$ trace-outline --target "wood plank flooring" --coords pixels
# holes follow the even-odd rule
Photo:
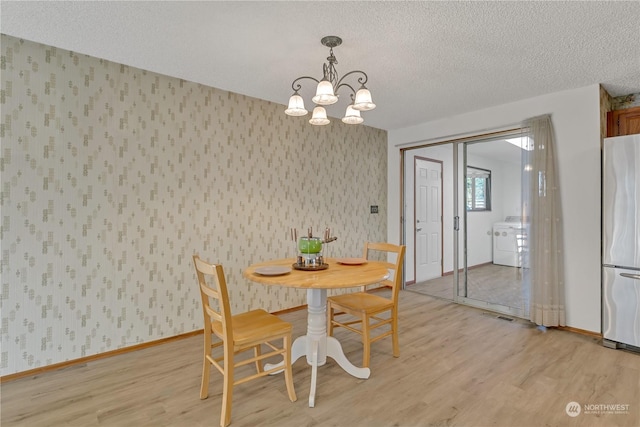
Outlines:
[[[541,331],[524,321],[509,322],[477,309],[406,291],[400,291],[400,358],[392,358],[391,340],[385,339],[372,345],[371,378],[362,380],[349,376],[331,359],[318,370],[316,408],[308,408],[310,369],[303,358],[294,364],[294,379],[298,400],[292,404],[287,398],[284,380],[281,376],[268,377],[235,387],[231,426],[337,426],[341,427],[434,426],[640,426],[640,354],[604,348],[596,338],[558,330]],[[3,383],[1,390],[1,425],[38,427],[65,426],[218,426],[222,392],[220,377],[215,371],[211,377],[210,397],[204,401],[199,399],[202,336],[195,336],[181,340],[56,371]],[[571,401],[584,405],[629,405],[625,413],[617,414],[602,410],[570,418],[564,409]],[[343,330],[336,332],[351,362],[361,364],[361,345],[356,336]],[[302,335],[306,328],[306,310],[282,314],[283,318],[294,323],[294,336]]]

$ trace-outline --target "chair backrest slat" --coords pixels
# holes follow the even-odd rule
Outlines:
[[[403,245],[399,245],[383,242],[365,242],[363,257],[366,259],[371,259],[371,252],[381,253],[385,253],[385,258],[380,260],[390,270],[390,277],[386,280],[382,281],[381,284],[391,287],[392,291],[392,298],[395,302],[397,300],[399,291],[402,286],[403,274],[404,256],[406,247]],[[395,259],[393,262],[389,261],[388,256],[389,252],[395,254]]]
[[[222,324],[223,338],[232,340],[231,315],[227,286],[222,265],[210,264],[200,259],[198,255],[194,255],[193,258],[200,289],[205,327],[205,333],[212,333],[211,327],[211,323],[217,321]],[[210,302],[216,301],[217,309]]]

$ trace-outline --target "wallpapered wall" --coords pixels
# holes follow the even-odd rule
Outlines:
[[[305,304],[305,291],[267,287],[246,281],[240,273],[252,262],[294,255],[294,243],[285,238],[292,226],[301,231],[331,227],[338,240],[329,246],[332,256],[360,256],[364,240],[386,240],[386,131],[368,127],[343,125],[338,119],[324,127],[311,127],[305,118],[292,118],[283,114],[284,106],[91,57],[2,35],[1,147],[2,199],[1,243],[2,247],[2,325],[1,375],[6,375],[203,328],[202,316],[191,256],[196,253],[213,262],[223,263],[231,287],[232,311],[237,312],[259,307],[274,311]],[[369,205],[379,205],[380,214],[369,214]],[[283,80],[283,100],[289,97]]]

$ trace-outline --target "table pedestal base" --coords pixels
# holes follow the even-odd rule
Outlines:
[[[370,369],[355,366],[345,356],[339,341],[333,337],[327,336],[327,322],[326,309],[327,293],[326,289],[307,289],[308,316],[307,334],[299,337],[292,343],[291,358],[292,365],[301,357],[306,355],[307,362],[312,368],[311,385],[309,399],[309,407],[315,407],[315,401],[317,374],[317,367],[325,364],[327,356],[335,360],[341,368],[351,375],[357,378],[366,379],[370,377]],[[265,365],[267,369],[275,365]]]

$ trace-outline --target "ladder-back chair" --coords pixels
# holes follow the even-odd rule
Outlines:
[[[200,398],[207,399],[210,376],[210,367],[214,365],[223,376],[222,410],[220,421],[221,427],[230,425],[233,391],[233,386],[283,370],[288,394],[291,401],[296,401],[296,396],[292,377],[291,354],[291,341],[292,325],[261,309],[254,310],[236,315],[231,315],[227,286],[222,266],[207,263],[194,254],[193,258],[201,295],[204,320],[204,347],[202,380]],[[263,369],[263,360],[276,355],[282,355],[285,364],[268,370]],[[256,373],[236,379],[235,368],[255,362]],[[235,355],[251,349],[255,352],[253,357],[236,360]],[[215,358],[212,351],[221,346],[221,355]],[[271,349],[268,353],[263,354],[260,347],[264,344]],[[281,340],[282,346],[277,346],[271,342]],[[213,340],[214,334],[219,340]]]
[[[332,337],[334,328],[341,327],[353,332],[360,334],[363,344],[363,367],[369,367],[370,359],[370,347],[372,343],[391,335],[393,344],[393,357],[399,357],[398,329],[398,299],[399,291],[402,285],[402,271],[405,251],[405,247],[388,243],[376,243],[366,242],[363,257],[369,259],[369,251],[374,251],[395,254],[395,261],[391,262],[385,257],[386,265],[390,272],[390,278],[380,283],[391,288],[391,299],[373,293],[369,293],[364,289],[360,292],[351,293],[329,297],[327,302],[328,330],[328,335]],[[389,330],[372,336],[372,331],[385,325],[389,325]],[[389,312],[388,317],[379,317],[384,312]],[[360,323],[360,327],[353,327]]]

